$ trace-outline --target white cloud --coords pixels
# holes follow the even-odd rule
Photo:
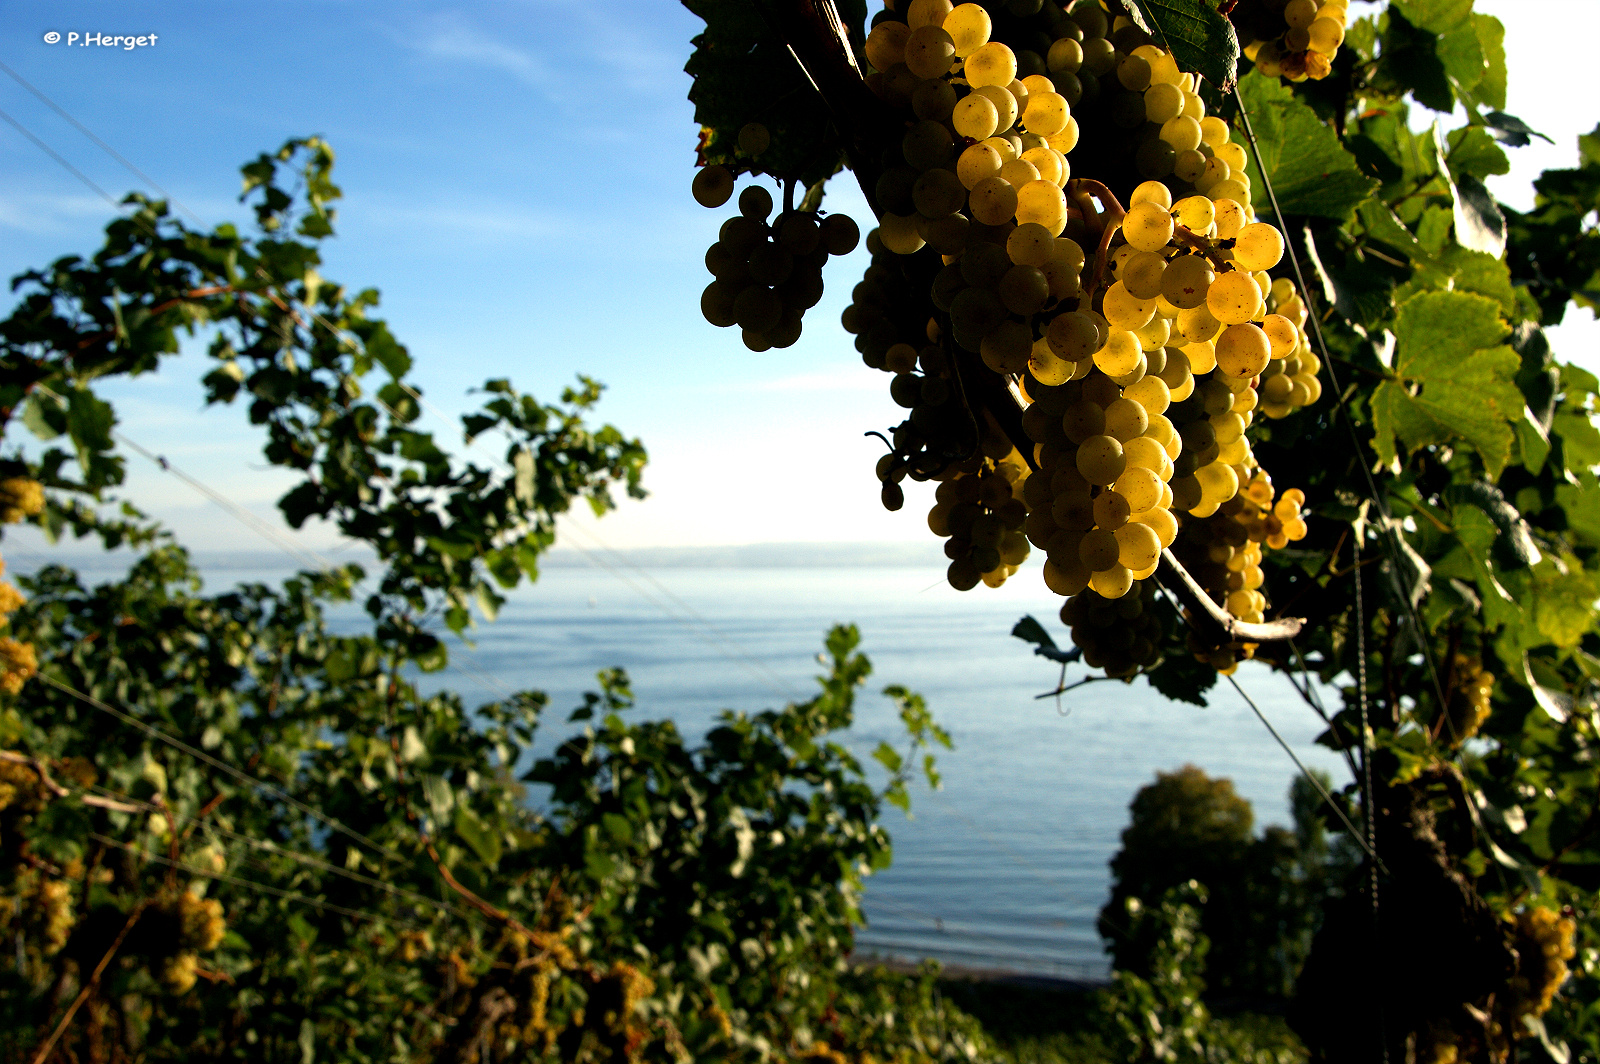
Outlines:
[[[474,28],[459,24],[438,27],[413,46],[426,54],[442,59],[459,61],[505,72],[529,85],[547,88],[554,80],[549,70],[528,53]]]

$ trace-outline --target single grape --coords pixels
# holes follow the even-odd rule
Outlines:
[[[770,135],[765,125],[754,121],[743,126],[738,133],[737,142],[740,153],[752,157],[759,156],[766,151],[770,143]]]
[[[951,0],[912,0],[906,11],[908,27],[914,31],[925,26],[942,26],[945,20],[951,12],[953,7]]]
[[[952,36],[957,57],[965,59],[989,42],[993,24],[988,13],[979,3],[964,3],[954,8],[944,19],[940,26]]]
[[[865,51],[868,62],[878,71],[887,71],[896,64],[903,61],[905,46],[911,31],[906,24],[890,20],[886,20],[874,26],[866,41]]]
[[[950,34],[936,26],[928,25],[912,30],[904,46],[904,61],[909,70],[918,77],[926,79],[941,78],[949,71],[955,59],[955,46]]]
[[[1114,600],[1126,595],[1131,588],[1133,580],[1131,571],[1121,564],[1115,564],[1106,569],[1093,573],[1089,580],[1089,586],[1104,598]]]
[[[692,194],[696,201],[706,208],[721,207],[730,197],[734,187],[734,177],[727,168],[719,165],[711,165],[699,169],[692,182]]]
[[[1282,236],[1276,228],[1266,223],[1256,222],[1244,225],[1235,239],[1234,254],[1235,262],[1242,268],[1253,272],[1268,270],[1277,265],[1284,252],[1284,242]]]
[[[1054,235],[1062,234],[1067,218],[1067,208],[1063,190],[1051,181],[1037,179],[1016,188],[1017,203],[1015,217],[1019,224],[1034,223],[1042,225]]]
[[[1206,306],[1214,318],[1226,325],[1234,325],[1248,322],[1256,316],[1262,305],[1262,293],[1251,275],[1240,271],[1231,271],[1217,276],[1207,293]]]
[[[965,58],[964,71],[967,80],[975,89],[987,86],[1007,86],[1017,77],[1017,59],[1011,48],[1001,42],[992,41],[977,48]]]
[[[1122,232],[1129,245],[1140,251],[1157,252],[1171,241],[1173,230],[1173,221],[1165,208],[1154,202],[1144,202],[1131,207],[1122,221]]]
[[[1075,460],[1079,472],[1092,484],[1103,486],[1113,483],[1124,471],[1126,464],[1120,441],[1108,435],[1100,435],[1089,438],[1079,445]]]
[[[753,185],[746,188],[739,196],[739,210],[744,217],[756,222],[763,222],[773,209],[773,199],[767,189],[759,185]]]
[[[987,96],[974,93],[961,99],[955,106],[952,113],[952,124],[959,135],[980,141],[993,135],[999,127],[999,111]],[[962,162],[966,162],[968,156],[974,149],[989,147],[978,143],[963,153]],[[995,150],[990,146],[989,151]]]
[[[1080,541],[1078,549],[1080,562],[1092,573],[1103,572],[1118,564],[1120,546],[1114,533],[1104,529],[1093,529],[1086,532]]]
[[[1151,298],[1141,298],[1133,294],[1124,282],[1119,280],[1107,290],[1102,303],[1102,310],[1109,324],[1118,329],[1131,330],[1143,327],[1155,316],[1155,300]]]
[[[1182,153],[1196,150],[1201,142],[1201,132],[1199,122],[1191,117],[1181,114],[1161,125],[1160,138],[1170,144],[1177,152]]]
[[[1148,413],[1142,405],[1124,395],[1110,404],[1105,408],[1105,422],[1104,435],[1114,438],[1123,443],[1142,436],[1148,427]]]

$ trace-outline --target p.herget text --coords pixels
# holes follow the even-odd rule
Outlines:
[[[127,50],[155,45],[158,39],[157,34],[136,35],[114,35],[95,32],[67,31],[64,36],[66,46],[95,47],[118,47]],[[62,40],[63,35],[54,31],[44,34],[44,39],[47,44],[55,44]]]

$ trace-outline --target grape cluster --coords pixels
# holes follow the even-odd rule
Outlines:
[[[848,254],[859,243],[859,229],[848,216],[833,213],[822,219],[816,211],[785,210],[769,223],[775,205],[771,194],[761,185],[749,185],[738,198],[739,214],[726,220],[706,254],[705,265],[714,278],[701,296],[702,315],[716,327],[740,326],[744,345],[756,352],[791,346],[801,336],[803,314],[820,300],[823,293],[822,267],[831,256]],[[735,182],[731,171],[721,165],[701,168],[693,183],[694,198],[706,207],[719,207],[731,197]]]
[[[1280,356],[1281,347],[1275,346],[1273,359],[1262,372],[1260,386],[1262,412],[1269,418],[1280,419],[1292,412],[1317,402],[1322,390],[1318,376],[1322,361],[1312,350],[1305,328],[1309,311],[1289,278],[1278,278],[1272,282],[1267,304],[1272,313],[1290,322],[1296,329],[1295,347]],[[1281,323],[1274,323],[1274,327],[1287,343],[1288,332]]]
[[[1296,82],[1323,79],[1331,73],[1331,64],[1344,40],[1348,16],[1348,0],[1240,0],[1230,15],[1244,44],[1244,53],[1262,73],[1270,77],[1282,76]]]
[[[892,374],[889,389],[892,401],[909,412],[907,420],[894,431],[894,453],[880,462],[878,471],[887,508],[900,509],[898,484],[908,474],[923,480],[982,449],[992,457],[1001,457],[1012,448],[1002,433],[975,431],[973,419],[962,402],[954,365],[940,342],[939,326],[930,320],[918,324],[899,316],[904,307],[918,305],[908,282],[897,263],[898,257],[883,246],[878,229],[870,232],[866,242],[872,260],[861,281],[852,292],[852,303],[842,314],[843,327],[856,337],[855,345],[867,366]]]
[[[1060,614],[1062,622],[1070,628],[1073,641],[1082,650],[1084,664],[1103,669],[1108,677],[1125,678],[1157,663],[1165,633],[1163,621],[1154,607],[1156,590],[1153,584],[1143,583],[1138,592],[1109,600],[1090,589],[1076,595],[1063,604]]]
[[[1491,698],[1495,677],[1483,669],[1480,659],[1463,654],[1458,654],[1453,657],[1450,684],[1451,692],[1448,705],[1444,737],[1455,744],[1475,736],[1491,713]]]
[[[1538,1016],[1548,1011],[1555,995],[1569,975],[1568,963],[1576,954],[1575,941],[1577,926],[1574,918],[1543,906],[1531,906],[1511,919],[1520,961],[1517,974],[1511,981],[1513,992],[1512,1008],[1516,1014]]]
[[[981,582],[990,587],[1000,587],[1030,554],[1029,542],[1022,529],[1029,512],[1024,497],[1031,470],[1021,455],[1008,444],[1001,458],[975,457],[950,468],[936,490],[934,507],[928,512],[928,525],[935,535],[946,537],[945,554],[952,560],[946,576],[952,587],[965,592]]]

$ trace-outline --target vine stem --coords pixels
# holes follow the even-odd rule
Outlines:
[[[1091,215],[1095,226],[1100,228],[1091,282],[1085,296],[1086,306],[1092,304],[1093,297],[1103,285],[1106,269],[1110,241],[1126,216],[1126,211],[1117,198],[1105,184],[1093,179],[1076,178],[1069,180],[1069,196],[1078,202],[1084,211],[1085,224],[1089,227]],[[1087,201],[1091,198],[1100,204],[1100,211],[1093,211]]]
[[[1175,222],[1174,227],[1174,240],[1202,253],[1221,271],[1231,265],[1228,260],[1223,258],[1220,250],[1207,238]]]
[[[40,1047],[33,1060],[33,1064],[42,1064],[64,1032],[77,1012],[97,987],[104,971],[146,909],[148,902],[142,902],[134,908],[125,924],[100,960],[86,983],[51,1034]]]

